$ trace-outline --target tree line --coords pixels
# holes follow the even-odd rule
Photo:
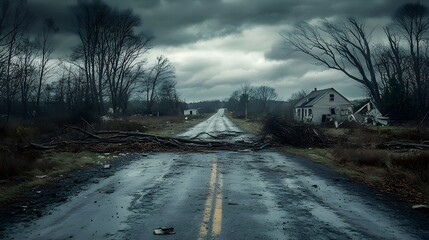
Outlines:
[[[73,33],[78,37],[79,42],[70,55],[59,60],[52,57],[54,52],[53,39],[60,29],[56,26],[54,18],[40,19],[29,9],[26,0],[2,0],[0,6],[0,115],[8,121],[11,116],[28,117],[40,116],[59,111],[80,116],[89,115],[103,115],[110,110],[115,114],[127,114],[129,101],[139,96],[145,96],[142,112],[149,114],[162,110],[171,114],[176,114],[181,106],[179,96],[176,90],[175,69],[170,60],[164,56],[158,56],[154,63],[148,63],[146,55],[152,46],[152,37],[139,30],[142,24],[141,18],[130,10],[121,10],[111,7],[100,0],[84,1],[79,0],[70,8],[73,16]],[[36,35],[31,29],[40,25],[40,30]]]
[[[280,104],[277,100],[278,96],[274,88],[267,86],[252,87],[250,83],[243,83],[240,89],[234,91],[229,98],[225,105],[229,110],[247,119],[251,115],[254,117],[260,117],[264,116],[269,113],[274,113],[276,108]]]
[[[422,119],[429,113],[429,12],[427,6],[418,3],[407,3],[398,8],[392,16],[392,23],[383,27],[383,40],[376,45],[373,34],[373,29],[369,28],[365,22],[355,18],[350,18],[341,23],[335,23],[327,20],[312,24],[305,22],[297,24],[293,31],[282,34],[287,45],[311,58],[319,65],[342,72],[346,77],[360,84],[367,90],[368,94],[382,112],[393,119],[404,120]]]

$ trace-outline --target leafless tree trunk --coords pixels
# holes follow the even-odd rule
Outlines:
[[[119,112],[119,107],[123,109],[124,101],[123,96],[127,95],[126,93],[132,85],[134,85],[143,69],[142,67],[143,63],[141,59],[143,55],[148,51],[148,44],[151,38],[147,38],[142,34],[136,34],[134,29],[140,25],[140,19],[129,11],[120,12],[116,11],[113,11],[110,18],[110,26],[105,33],[104,38],[106,42],[106,57],[107,61],[104,65],[106,66],[106,76],[113,108],[116,114]]]
[[[76,27],[76,31],[80,39],[81,46],[74,51],[74,59],[83,61],[82,69],[84,69],[86,81],[85,96],[85,100],[87,104],[96,107],[99,114],[103,113],[103,98],[105,63],[105,45],[106,43],[103,38],[103,35],[109,27],[109,16],[112,10],[110,7],[100,1],[92,1],[90,2],[78,1],[77,5],[71,10],[75,13]]]
[[[364,85],[377,105],[379,105],[381,100],[379,87],[374,67],[372,49],[371,51],[370,39],[371,35],[366,30],[365,24],[353,18],[349,18],[344,24],[340,25],[333,24],[326,21],[320,26],[316,25],[311,25],[307,23],[302,23],[296,26],[294,31],[288,33],[283,35],[287,44],[291,45],[296,50],[309,56],[318,63],[330,69],[338,70],[355,81]]]
[[[376,68],[380,77],[380,83],[383,103],[381,107],[385,113],[389,114],[392,118],[400,118],[406,117],[400,115],[410,115],[410,95],[411,91],[410,86],[410,81],[411,77],[407,73],[407,69],[410,65],[404,50],[401,46],[401,38],[395,30],[390,27],[386,27],[384,31],[386,35],[388,44],[387,46],[378,46],[376,53]]]
[[[19,50],[17,57],[17,63],[16,61],[17,68],[15,74],[19,85],[20,99],[21,100],[23,117],[28,117],[28,104],[32,91],[35,86],[36,60],[36,46],[34,42],[31,42],[27,37],[21,41],[17,47]]]
[[[251,86],[249,82],[246,82],[241,85],[241,90],[240,101],[243,103],[244,107],[245,119],[248,119],[248,105],[250,100],[254,95],[254,90]]]
[[[266,86],[261,86],[255,89],[255,98],[261,102],[262,106],[262,112],[265,116],[266,112],[267,105],[269,101],[273,101],[277,99],[277,94],[274,88]]]
[[[136,28],[140,26],[141,21],[140,18],[129,10],[122,10],[114,9],[98,1],[94,1],[87,3],[79,2],[75,9],[77,24],[77,28],[81,41],[81,47],[75,51],[76,58],[82,60],[83,64],[82,68],[85,72],[87,83],[87,99],[96,104],[100,114],[104,108],[104,98],[105,94],[109,96],[115,113],[119,113],[127,103],[132,87],[137,81],[139,74],[142,70],[143,60],[143,56],[149,48],[148,45],[151,39],[140,33],[136,33]]]
[[[143,84],[146,92],[146,112],[151,113],[156,99],[157,93],[157,88],[163,83],[161,82],[167,81],[175,78],[174,70],[173,66],[167,58],[161,55],[157,57],[156,63],[151,67],[149,72],[144,78]]]
[[[5,121],[9,122],[9,119],[13,102],[17,89],[17,84],[13,82],[14,78],[12,69],[13,69],[14,62],[13,58],[17,55],[17,47],[24,32],[30,24],[30,15],[26,5],[26,1],[20,0],[15,1],[3,0],[0,5],[0,36],[1,56],[2,73],[0,77],[4,91],[3,96],[6,107],[7,120]]]
[[[44,20],[44,26],[40,41],[40,56],[39,73],[37,90],[36,97],[36,113],[40,115],[40,102],[42,86],[45,80],[46,76],[50,70],[48,66],[53,49],[50,45],[49,41],[51,37],[52,33],[57,32],[58,28],[55,27],[55,22],[49,18]]]
[[[423,57],[424,55],[422,45],[425,40],[424,38],[427,33],[429,33],[429,11],[427,7],[417,2],[418,3],[408,3],[403,5],[396,11],[395,18],[396,23],[407,42],[414,76],[415,88],[415,93],[417,97],[418,108],[420,111],[420,115],[424,114],[428,108],[427,104],[427,100],[429,84],[428,79],[422,78],[422,71],[424,62]]]

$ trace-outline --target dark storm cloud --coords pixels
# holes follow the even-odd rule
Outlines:
[[[142,18],[141,30],[155,36],[153,48],[150,52],[153,56],[163,54],[175,64],[179,92],[184,99],[192,101],[207,99],[224,99],[234,90],[239,89],[242,82],[249,82],[255,86],[264,84],[275,87],[282,99],[287,99],[292,93],[302,89],[333,87],[337,88],[347,96],[354,97],[364,94],[358,85],[338,72],[327,70],[313,64],[312,60],[285,47],[279,33],[283,30],[289,30],[298,22],[325,19],[332,21],[340,21],[346,17],[355,17],[366,21],[372,26],[380,28],[385,25],[398,7],[407,1],[400,0],[241,0],[104,0],[108,5],[121,9],[130,9]],[[72,30],[73,14],[69,7],[76,4],[77,0],[28,0],[31,9],[39,19],[50,17],[55,20],[60,30],[55,37],[55,54],[59,56],[70,53],[72,48],[80,42]],[[32,30],[37,33],[39,27]]]
[[[391,1],[385,0],[365,0],[361,1],[349,0],[336,1],[328,0],[311,1],[307,0],[294,0],[290,1],[278,0],[249,1],[245,0],[233,0],[229,1],[215,0],[146,0],[142,1],[134,0],[105,0],[109,5],[124,9],[131,9],[143,19],[143,28],[153,33],[158,44],[177,45],[223,36],[241,31],[254,25],[267,25],[290,24],[300,21],[310,20],[316,18],[328,18],[336,16],[356,16],[366,18],[378,18],[384,16],[390,16],[399,5],[404,3],[400,0]],[[68,6],[76,4],[76,0],[29,0],[30,8],[41,18],[51,17],[56,21],[63,31],[71,31],[72,14]]]
[[[177,45],[226,35],[243,30],[254,25],[270,25],[287,24],[319,18],[346,17],[352,16],[364,18],[378,18],[392,15],[395,9],[404,2],[400,0],[391,1],[387,0],[365,0],[361,1],[351,0],[334,1],[330,0],[294,0],[290,1],[278,0],[249,1],[245,0],[238,1],[205,0],[185,0],[179,1],[175,0],[155,2],[151,0],[149,5],[146,1],[123,0],[118,3],[111,0],[110,3],[122,8],[131,7],[142,16],[146,28],[150,29],[157,37],[157,42],[161,44]]]

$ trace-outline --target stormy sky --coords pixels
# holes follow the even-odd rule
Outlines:
[[[122,9],[130,8],[143,19],[142,30],[155,37],[153,47],[147,56],[149,60],[161,54],[169,58],[174,64],[176,71],[177,89],[182,99],[188,102],[203,100],[225,99],[243,83],[248,82],[253,86],[267,85],[275,88],[280,99],[287,100],[293,93],[303,89],[324,88],[333,87],[352,99],[363,97],[365,93],[361,86],[336,71],[325,69],[314,64],[314,62],[284,45],[280,33],[292,29],[295,24],[301,21],[316,21],[320,19],[339,21],[346,17],[356,17],[363,20],[376,31],[389,23],[390,19],[396,8],[408,1],[401,0],[241,0],[104,0],[107,4]],[[70,6],[75,4],[77,0],[27,0],[31,8],[39,18],[51,17],[56,21],[60,31],[55,37],[56,56],[64,57],[70,54],[71,48],[78,43],[78,38],[73,34],[70,24],[72,17]]]

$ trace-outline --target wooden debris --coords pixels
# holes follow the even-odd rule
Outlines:
[[[263,130],[264,134],[269,135],[276,139],[280,143],[298,147],[323,147],[334,141],[329,138],[321,129],[314,125],[305,123],[296,123],[292,122],[276,117],[270,117],[265,120]]]
[[[253,142],[243,142],[245,141],[236,142],[217,140],[199,140],[194,138],[190,139],[171,137],[158,136],[139,132],[117,131],[97,131],[92,128],[86,130],[76,126],[67,126],[64,127],[70,131],[64,132],[58,136],[53,141],[41,144],[37,143],[31,143],[30,147],[40,150],[58,149],[74,151],[89,150],[100,152],[108,150],[113,151],[139,151],[144,150],[148,151],[169,150],[203,150],[207,149],[226,150],[234,150],[245,149],[260,150],[269,146],[269,142],[265,140],[257,140]]]

